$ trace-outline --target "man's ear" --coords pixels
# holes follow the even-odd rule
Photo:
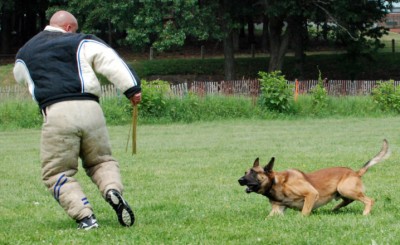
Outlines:
[[[269,162],[264,168],[264,171],[267,172],[272,172],[272,171],[274,164],[275,159],[276,158],[272,157]]]

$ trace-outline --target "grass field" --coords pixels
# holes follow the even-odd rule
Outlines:
[[[138,125],[138,154],[133,156],[125,150],[129,125],[109,127],[115,157],[120,161],[125,188],[125,196],[135,210],[137,221],[132,228],[121,228],[113,211],[101,197],[97,190],[81,169],[77,176],[81,182],[94,209],[101,227],[97,230],[87,231],[76,230],[76,223],[67,216],[41,183],[40,176],[39,148],[40,130],[35,129],[0,132],[0,244],[399,244],[400,232],[399,192],[400,188],[399,139],[400,117],[379,118],[315,119],[293,120],[239,120],[185,124],[155,125]],[[363,204],[355,202],[337,213],[330,212],[335,202],[316,210],[310,217],[302,217],[299,212],[288,210],[284,216],[265,219],[271,207],[263,196],[253,194],[247,195],[237,180],[258,156],[264,164],[272,156],[276,156],[275,171],[292,167],[310,171],[325,167],[341,165],[357,169],[380,150],[383,138],[388,138],[393,155],[383,163],[375,166],[363,177],[367,195],[375,199],[376,203],[370,216],[362,217]]]

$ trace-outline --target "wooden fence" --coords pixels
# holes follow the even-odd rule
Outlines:
[[[16,99],[18,100],[27,98],[32,99],[32,96],[30,95],[27,87],[18,85],[14,85],[12,86],[8,86],[0,87],[0,101],[3,100],[12,99]]]
[[[188,82],[177,84],[171,84],[170,88],[172,93],[176,96],[183,96],[189,93],[193,93],[200,96],[209,95],[226,95],[249,96],[258,96],[260,88],[260,82],[257,80],[238,80],[236,81],[200,81]]]
[[[324,86],[327,91],[329,95],[337,96],[344,95],[370,95],[373,89],[380,81],[366,80],[353,80],[355,81],[347,80],[331,80],[329,81],[324,81]],[[299,81],[299,94],[302,94],[310,92],[310,90],[318,84],[318,80],[308,80],[304,81]],[[395,85],[398,86],[400,83],[400,81],[394,81]]]
[[[224,95],[257,97],[260,92],[260,82],[255,79],[253,80],[221,81],[197,81],[174,84],[170,85],[172,95],[181,97],[191,93],[201,96],[210,95]],[[353,81],[347,80],[332,80],[328,81],[324,81],[324,85],[329,95],[337,96],[346,95],[369,95],[374,87],[378,84],[379,81],[365,80],[357,80]],[[0,87],[0,100],[11,99],[20,99],[31,98],[27,87],[18,85],[14,85],[12,86]],[[124,96],[114,85],[103,85],[101,88],[101,98],[105,99]],[[303,81],[298,81],[298,90],[299,94],[306,94],[319,82],[316,80],[305,80]],[[400,86],[400,81],[395,81],[395,86]],[[288,84],[295,85],[295,81],[288,81]]]
[[[260,92],[260,82],[257,80],[239,80],[237,81],[221,81],[217,82],[213,81],[203,81],[187,82],[179,84],[172,84],[171,89],[172,93],[177,96],[182,96],[188,93],[194,93],[200,95],[200,96],[212,94],[225,95],[236,95],[256,97]],[[329,95],[335,96],[352,95],[370,95],[373,89],[380,81],[366,80],[331,80],[329,81],[324,81],[324,86]],[[308,93],[318,84],[318,80],[306,80],[302,81],[298,81],[298,90],[299,94],[304,94]],[[288,84],[295,86],[296,82],[294,81],[288,81]],[[394,81],[395,86],[400,86],[400,81]]]

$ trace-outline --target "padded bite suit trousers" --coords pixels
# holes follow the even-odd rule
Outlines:
[[[104,198],[108,189],[113,189],[123,192],[123,187],[120,174],[119,164],[112,156],[108,133],[103,112],[100,106],[97,102],[89,100],[74,100],[55,103],[46,108],[42,127],[41,144],[42,180],[55,199],[71,218],[78,220],[91,215],[93,212],[92,207],[85,195],[79,183],[74,177],[78,170],[79,157],[82,161],[82,166],[86,173],[97,186]]]

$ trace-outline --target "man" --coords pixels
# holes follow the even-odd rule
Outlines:
[[[27,84],[34,100],[38,103],[44,118],[42,127],[40,156],[42,164],[42,180],[55,199],[71,218],[75,219],[78,224],[78,229],[89,230],[98,226],[93,210],[80,185],[74,177],[78,170],[78,158],[82,159],[82,165],[86,173],[97,186],[105,200],[111,205],[116,212],[120,224],[124,226],[132,226],[135,220],[133,212],[128,204],[122,196],[123,189],[118,162],[112,156],[108,133],[102,109],[99,104],[99,99],[101,88],[95,72],[102,74],[123,92],[133,105],[141,103],[141,83],[135,72],[104,42],[93,35],[81,34],[77,33],[78,23],[75,17],[67,11],[58,11],[51,17],[49,25],[25,44],[17,53],[15,65],[13,72],[17,82]]]

